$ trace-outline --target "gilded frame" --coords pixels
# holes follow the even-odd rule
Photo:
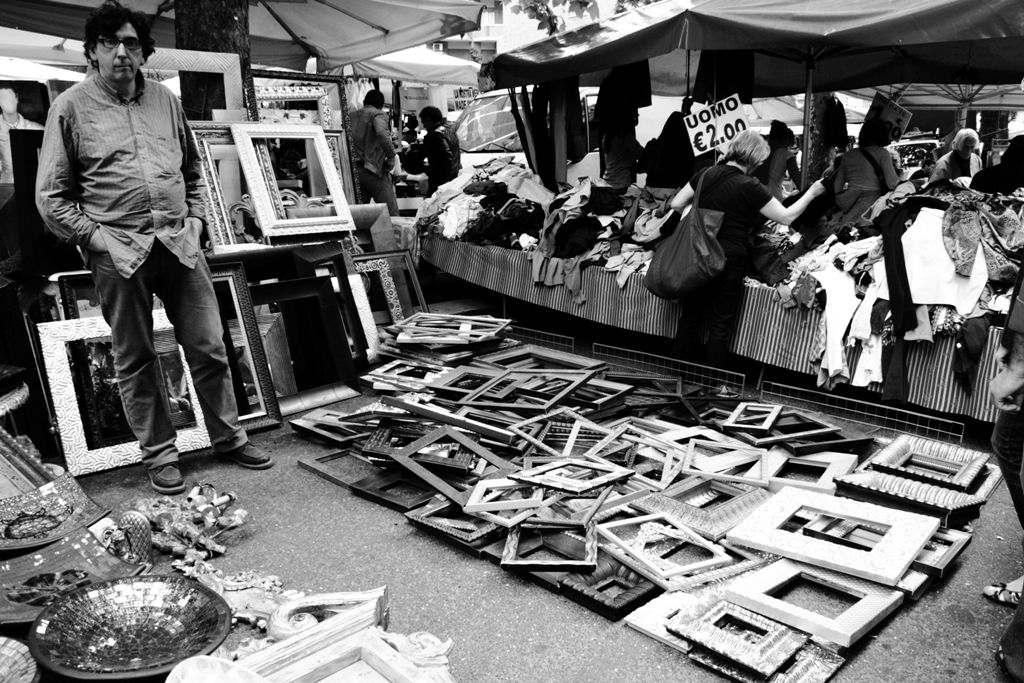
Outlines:
[[[899,606],[904,601],[904,594],[898,590],[885,588],[875,583],[818,567],[783,559],[737,578],[726,590],[726,600],[792,627],[833,642],[843,647],[850,647]],[[816,583],[856,598],[856,602],[837,616],[831,617],[787,602],[773,595],[789,584],[802,579]]]
[[[654,493],[632,503],[633,507],[648,513],[666,513],[709,540],[716,542],[724,538],[728,531],[741,522],[771,496],[762,488],[749,488],[731,483],[699,478],[690,478],[673,485],[660,492]],[[711,508],[686,502],[700,494],[729,496],[727,500]]]
[[[266,111],[276,111],[273,108],[258,106],[259,122],[274,125],[304,125],[308,124],[317,125],[325,129],[330,128],[332,112],[327,90],[323,86],[300,85],[291,85],[287,86],[254,86],[256,98],[258,105],[269,102],[316,101],[319,120],[307,122],[303,121],[294,122],[287,120],[287,116],[282,120],[267,120],[261,115]]]
[[[749,517],[727,533],[727,539],[731,542],[892,586],[897,585],[921,550],[939,527],[938,519],[869,503],[831,496],[793,487],[785,487],[758,508],[758,514]],[[801,510],[854,520],[888,529],[872,550],[862,550],[851,548],[782,528],[789,520]]]
[[[341,180],[333,161],[323,129],[314,125],[269,125],[254,123],[232,123],[231,131],[237,145],[240,163],[248,184],[256,218],[266,239],[277,237],[343,232],[354,232],[355,226]],[[282,217],[281,197],[276,185],[269,182],[268,175],[273,176],[273,170],[265,167],[266,162],[257,151],[260,140],[281,138],[311,141],[328,188],[337,215],[321,217],[291,218]]]
[[[110,336],[111,330],[101,316],[43,323],[37,325],[43,359],[61,443],[68,471],[76,476],[141,462],[141,452],[137,441],[133,440],[120,444],[91,449],[88,445],[72,377],[72,371],[66,350],[68,342]],[[201,410],[194,409],[196,426],[178,430],[175,445],[180,453],[206,448],[211,445]],[[153,313],[154,331],[174,330],[164,311],[156,309]],[[191,396],[197,396],[188,366],[181,351],[184,376]]]

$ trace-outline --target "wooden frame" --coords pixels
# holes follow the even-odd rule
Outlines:
[[[938,528],[938,520],[877,505],[835,497],[792,487],[785,487],[759,508],[758,512],[727,532],[727,539],[731,542],[843,572],[890,586],[896,585],[924,546]],[[805,510],[813,515],[821,513],[877,525],[888,530],[871,551],[852,549],[783,528],[793,516]]]
[[[236,123],[231,125],[232,135],[236,142],[242,168],[248,183],[257,220],[266,238],[271,239],[280,236],[303,235],[354,231],[354,224],[339,176],[333,162],[323,129],[317,126],[295,125],[271,126],[260,124]],[[330,194],[332,205],[336,212],[334,216],[307,218],[284,218],[279,215],[280,196],[275,187],[268,186],[267,169],[262,166],[261,158],[257,151],[257,141],[267,139],[299,139],[311,142]]]
[[[352,339],[352,344],[357,354],[364,355],[366,363],[376,362],[380,349],[380,341],[367,294],[360,275],[356,271],[349,248],[341,242],[333,241],[314,245],[304,245],[291,251],[291,256],[300,275],[315,275],[320,267],[328,269],[337,281],[337,287],[346,305],[343,317],[348,322],[348,332]],[[358,318],[358,323],[353,317]]]
[[[393,397],[383,396],[382,403],[387,406],[397,408],[438,422],[482,435],[504,444],[511,444],[517,436],[510,431],[482,422],[461,416],[434,405],[409,401]]]
[[[479,408],[520,411],[524,410],[539,411],[548,411],[594,377],[594,371],[558,370],[535,371],[529,370],[510,370],[494,378],[463,398],[459,399],[460,404]],[[502,399],[511,395],[515,400],[507,401]],[[549,388],[548,385],[553,382],[561,383]],[[510,392],[506,386],[515,387]],[[496,388],[500,393],[493,393]]]
[[[260,123],[274,125],[310,124],[319,126],[324,129],[332,127],[332,111],[327,89],[321,86],[311,85],[266,86],[254,85],[254,89],[258,106],[258,116],[256,120]],[[316,112],[319,120],[292,119],[288,114],[291,110],[279,110],[273,107],[261,106],[266,103],[275,102],[299,102],[301,101],[314,101],[318,104]],[[286,114],[282,117],[276,117],[269,114],[276,111],[282,111]]]
[[[68,471],[75,476],[135,463],[141,461],[141,453],[134,435],[128,442],[90,450],[87,442],[67,351],[68,342],[110,336],[110,328],[102,318],[85,318],[75,320],[41,323],[37,326],[42,354],[58,429]],[[194,409],[196,426],[178,430],[175,446],[180,453],[207,448],[210,444],[201,409]],[[164,311],[153,311],[154,331],[173,329]],[[189,396],[197,396],[184,354],[179,350]]]
[[[507,475],[512,479],[543,487],[574,494],[584,493],[622,481],[635,475],[632,470],[607,463],[602,463],[592,459],[563,458],[554,461]],[[575,474],[587,475],[587,478],[576,478],[571,470],[576,470]]]
[[[498,351],[478,356],[474,359],[473,364],[506,369],[530,370],[551,369],[601,370],[607,367],[606,362],[533,344],[525,344],[511,349]]]
[[[543,425],[552,423],[558,418],[564,417],[565,422],[582,424],[588,428],[603,433],[607,433],[607,429],[583,417],[572,409],[563,406],[547,413],[519,421],[509,426],[509,431],[550,455],[554,457],[564,457],[566,450],[564,446],[562,450],[557,450],[545,443],[540,436],[543,430],[537,434],[532,434],[525,429],[534,425]]]
[[[872,470],[863,470],[836,478],[837,489],[847,497],[899,505],[941,518],[944,526],[976,517],[987,500],[984,496],[968,494],[957,490]],[[989,478],[994,475],[995,466],[989,466]],[[997,482],[999,477],[995,474]]]
[[[972,539],[972,534],[954,529],[939,528],[932,536],[911,564],[911,569],[933,577],[942,577],[948,567],[963,551]],[[804,534],[849,545],[854,548],[871,549],[884,534],[884,531],[872,526],[853,522],[824,515],[820,515],[802,528]]]
[[[377,250],[352,256],[357,272],[364,274],[373,269],[382,270],[382,285],[385,289],[385,296],[387,296],[387,285],[383,280],[383,271],[379,261],[387,264],[395,290],[393,298],[388,298],[388,303],[392,316],[388,323],[398,322],[418,312],[429,313],[429,306],[423,294],[412,257],[407,249]],[[365,270],[359,268],[364,263],[374,264]],[[397,309],[402,313],[396,317]],[[397,301],[397,307],[391,300]]]
[[[374,389],[409,391],[422,391],[432,383],[452,373],[451,368],[415,361],[398,359],[388,362],[361,376],[372,383]]]
[[[413,457],[428,446],[439,441],[454,441],[495,467],[500,472],[504,473],[514,468],[512,464],[498,456],[455,429],[447,426],[434,430],[400,450],[389,455],[394,461],[450,500],[464,507],[469,497],[469,492],[457,489],[449,483],[429,470]]]
[[[769,434],[782,413],[783,406],[776,404],[763,404],[748,402],[738,404],[731,414],[721,424],[722,428],[727,431],[731,430],[749,432],[760,434]]]
[[[361,196],[357,189],[358,182],[352,170],[353,165],[348,134],[345,129],[327,127],[324,131],[328,146],[333,151],[335,164],[338,171],[347,197],[352,197],[354,202],[358,201]]]
[[[511,568],[523,571],[552,572],[590,572],[596,569],[598,550],[597,534],[593,525],[582,527],[584,532],[582,558],[579,554],[578,543],[573,543],[573,539],[556,529],[538,529],[522,525],[513,527],[509,531],[500,563],[503,568]],[[529,560],[529,554],[541,549],[545,549],[563,558],[554,560]]]
[[[345,482],[346,486],[355,494],[404,513],[424,505],[434,497],[434,491],[426,486],[421,482],[401,471],[377,472],[354,482]],[[403,496],[388,492],[400,486],[414,490]],[[420,493],[413,493],[417,488]]]
[[[845,453],[821,453],[804,456],[796,456],[774,448],[763,455],[759,464],[752,467],[748,474],[759,480],[767,480],[769,491],[775,492],[788,485],[833,495],[836,489],[835,478],[852,472],[858,466],[858,459],[856,455]],[[818,475],[814,481],[808,481],[782,475],[787,467],[794,465],[798,467],[808,467],[814,470]]]
[[[454,368],[446,375],[432,380],[426,384],[426,388],[438,395],[449,398],[457,398],[466,396],[472,393],[481,386],[495,377],[504,374],[502,370],[487,368],[480,368],[469,365]],[[470,381],[475,382],[473,387],[457,386]]]
[[[222,181],[222,175],[227,171],[220,165],[226,162],[236,162],[240,181],[242,177],[241,162],[237,152],[238,147],[232,135],[229,123],[211,122],[189,122],[199,151],[204,180],[203,194],[207,209],[206,214],[207,235],[215,248],[246,244],[259,241],[260,235],[251,235],[235,223],[233,215],[242,211],[244,205],[230,200],[226,195],[226,188]],[[261,160],[261,167],[270,166],[269,152],[261,147],[256,151]],[[250,194],[239,187],[239,200]],[[253,221],[257,218],[252,214]]]
[[[826,648],[809,641],[801,647],[787,665],[774,674],[770,680],[775,680],[781,683],[818,683],[829,680],[845,662],[845,658]],[[731,661],[707,650],[693,649],[686,654],[692,661],[725,676],[729,679],[748,683],[763,680],[759,677],[752,677],[748,671]]]
[[[691,529],[709,540],[716,542],[725,537],[727,532],[749,516],[771,496],[765,490],[758,488],[749,488],[730,483],[698,478],[681,481],[659,493],[654,493],[632,503],[633,507],[648,513],[667,513]],[[725,501],[708,508],[708,503],[725,496]]]
[[[561,593],[570,599],[612,621],[617,621],[660,594],[662,590],[644,577],[606,553],[599,551],[595,570],[587,573],[570,573],[559,580]]]
[[[341,141],[336,150],[340,175],[345,179],[346,191],[352,189],[352,194],[345,194],[355,202],[361,201],[361,191],[358,175],[352,171],[358,164],[351,154],[352,145],[350,136],[351,126],[349,118],[349,109],[345,92],[345,79],[341,76],[329,74],[305,73],[260,69],[251,69],[250,74],[253,80],[261,78],[292,81],[309,84],[316,84],[327,89],[329,98],[333,100],[331,89],[333,87],[337,95],[337,103],[330,101],[332,106],[336,104],[336,110],[341,120],[333,120],[324,125],[329,140],[332,133],[339,135]],[[250,114],[250,119],[257,120],[258,114],[254,102]],[[357,107],[361,104],[355,103]]]
[[[677,616],[666,623],[668,631],[686,639],[696,645],[734,662],[762,677],[768,678],[778,671],[808,640],[807,636],[742,607],[724,601],[717,604],[704,614],[691,621],[686,621]],[[748,631],[759,635],[751,637],[746,637],[732,629],[719,626],[724,621],[730,624],[749,626]]]
[[[492,538],[502,532],[497,524],[466,513],[457,505],[439,496],[435,496],[432,500],[420,507],[405,513],[406,518],[411,522],[438,534],[447,541],[472,552],[479,556],[480,549],[491,542]]]
[[[533,486],[505,478],[481,480],[476,484],[463,508],[464,512],[490,512],[504,510],[517,510],[539,507],[543,502],[543,491]],[[513,498],[506,497],[511,493],[524,491],[524,489],[529,491],[529,497]]]
[[[355,383],[358,375],[349,344],[345,323],[330,277],[309,277],[255,285],[249,287],[254,305],[277,303],[292,305],[309,302],[307,306],[285,310],[289,345],[297,382],[305,385],[294,397],[280,397],[282,413],[287,414],[314,407],[301,397],[317,392],[319,387]],[[356,395],[355,390],[345,387],[347,395],[329,394],[326,402],[333,402]],[[304,323],[301,329],[294,324],[288,325],[289,314],[298,323]],[[317,312],[312,318],[303,314],[303,308]],[[327,382],[313,384],[326,376]],[[315,348],[318,352],[308,353]]]
[[[489,316],[465,316],[422,312],[413,315],[395,324],[399,332],[395,342],[399,343],[463,345],[495,339],[511,324],[512,320],[496,318]]]
[[[406,317],[406,313],[403,309],[389,261],[384,258],[379,258],[371,253],[367,259],[362,256],[353,256],[355,272],[367,278],[374,273],[379,279],[387,307],[388,319],[381,322],[388,324],[400,321]],[[369,297],[372,284],[368,287],[364,281],[364,287]]]
[[[828,570],[783,559],[737,578],[726,591],[726,599],[734,603],[792,627],[830,641],[844,647],[851,647],[887,616],[897,609],[905,597],[900,591],[882,587],[875,583]],[[837,616],[831,617],[787,602],[775,595],[799,580],[806,580],[850,596],[856,602]]]
[[[226,110],[248,111],[243,86],[239,56],[234,53],[228,53],[173,49],[162,47],[148,58],[142,68],[144,73],[147,70],[178,71],[221,74],[223,78],[225,101]]]
[[[952,489],[967,493],[978,485],[989,458],[987,453],[962,448],[952,449],[928,448],[916,451],[912,446],[894,448],[890,445],[877,453],[864,463],[863,469],[869,469]]]
[[[818,438],[828,435],[837,435],[841,432],[840,428],[833,426],[801,412],[789,409],[784,409],[771,428],[768,434],[760,436],[742,431],[737,431],[737,437],[757,447],[768,447],[776,445],[781,445],[788,448],[791,443],[810,438]]]
[[[608,542],[624,552],[631,561],[626,562],[665,589],[670,591],[672,578],[692,574],[733,562],[722,547],[701,537],[665,513],[656,513],[610,522],[604,522],[597,525],[598,533]],[[710,558],[685,564],[680,564],[666,558],[688,544],[709,554]],[[648,550],[649,540],[660,536],[665,539],[666,550]],[[620,535],[619,529],[638,526],[636,537],[628,540]],[[663,542],[657,539],[656,544]]]

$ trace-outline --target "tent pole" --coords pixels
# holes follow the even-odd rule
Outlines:
[[[550,106],[551,116],[551,132],[553,143],[555,164],[554,177],[556,183],[567,183],[567,134],[566,127],[567,105],[566,86],[568,81],[560,80],[554,83],[551,92]]]
[[[814,58],[809,55],[806,63],[805,80],[805,92],[803,126],[803,133],[801,149],[801,191],[809,186],[810,156],[811,142],[810,138],[813,102],[813,84]]]

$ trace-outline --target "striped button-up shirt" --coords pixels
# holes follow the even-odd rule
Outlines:
[[[188,268],[194,267],[200,254],[200,233],[186,226],[185,216],[204,218],[204,204],[201,196],[202,176],[197,148],[178,99],[167,88],[138,76],[136,95],[128,101],[122,98],[96,74],[60,95],[49,110],[37,177],[37,207],[47,226],[57,237],[72,244],[86,245],[98,230],[120,275],[130,277],[147,257],[157,238]]]

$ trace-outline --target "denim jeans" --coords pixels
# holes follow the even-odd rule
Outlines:
[[[150,253],[131,278],[124,278],[115,269],[111,257],[104,253],[91,253],[89,262],[104,318],[111,327],[115,369],[127,421],[140,444],[143,464],[151,469],[177,462],[178,454],[175,445],[176,434],[165,398],[166,390],[153,340],[153,295],[158,296],[163,302],[177,340],[183,349],[211,441],[216,452],[225,452],[245,445],[248,437],[239,425],[237,406],[232,386],[218,305],[208,267],[202,255],[194,269],[186,268],[157,238]]]
[[[991,439],[991,444],[1000,468],[1002,472],[1018,517],[1024,528],[1024,487],[1021,464],[1024,459],[1024,411],[1015,413],[1000,412],[997,418]],[[1003,649],[1007,670],[1016,681],[1024,681],[1024,607],[1018,607],[1002,636],[1000,643]]]
[[[360,165],[358,169],[361,188],[365,199],[371,199],[379,203],[386,203],[390,216],[399,216],[399,211],[395,188],[390,174],[386,174],[382,177],[376,175]]]

